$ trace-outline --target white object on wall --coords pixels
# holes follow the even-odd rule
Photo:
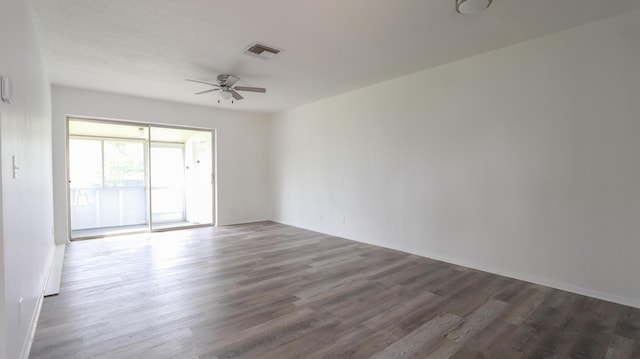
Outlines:
[[[18,161],[16,156],[14,154],[12,157],[12,171],[13,177],[14,179],[18,178],[18,172],[20,168],[18,165]]]
[[[1,98],[3,102],[11,104],[12,102],[12,93],[11,82],[10,78],[6,76],[2,76],[1,78],[0,76],[0,90]]]

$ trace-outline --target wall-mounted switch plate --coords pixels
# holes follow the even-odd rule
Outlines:
[[[13,171],[13,179],[18,178],[18,171],[20,168],[18,165],[18,161],[16,156],[15,155],[12,157]]]
[[[3,75],[0,79],[0,94],[2,101],[9,104],[12,103],[12,91],[10,78]]]
[[[22,297],[21,297],[18,302],[18,315],[19,323],[23,322],[22,321],[23,303],[24,298]]]

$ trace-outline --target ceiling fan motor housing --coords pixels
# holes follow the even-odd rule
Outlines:
[[[221,74],[217,76],[217,79],[218,83],[223,84],[227,82],[230,77],[234,77],[234,78],[236,77],[231,75],[225,74]]]

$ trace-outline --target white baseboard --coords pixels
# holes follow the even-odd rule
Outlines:
[[[452,264],[483,271],[494,274],[528,282],[565,291],[598,299],[636,308],[640,309],[640,299],[620,297],[612,294],[584,288],[570,284],[533,276],[521,273],[517,273],[501,268],[497,268],[476,263],[472,263],[431,252],[421,251],[421,252],[409,250],[405,248],[395,247],[368,242],[352,238],[346,238],[339,234],[326,232],[316,228],[310,228],[296,224],[290,224],[275,218],[274,222],[280,223],[310,230],[363,243],[391,249]]]
[[[64,254],[64,245],[57,244],[55,248],[53,249],[49,259],[48,271],[41,294],[38,298],[36,305],[35,310],[31,319],[27,336],[24,342],[19,359],[28,359],[29,357],[35,334],[40,314],[42,307],[43,301],[52,272],[54,265],[56,254],[60,249],[58,249],[59,245],[63,247],[61,250]]]
[[[507,270],[478,265],[474,263],[468,263],[464,261],[431,253],[415,253],[400,249],[395,249],[397,250],[449,263],[511,278],[561,290],[602,300],[615,303],[640,309],[640,301],[630,298],[626,298],[598,291],[580,287],[570,284],[524,274],[512,272]]]
[[[64,256],[66,245],[64,244],[57,244],[47,283],[44,295],[45,296],[55,295],[59,294],[63,266],[64,260]]]

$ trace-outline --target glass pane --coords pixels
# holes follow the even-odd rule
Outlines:
[[[144,187],[145,183],[144,156],[144,146],[142,142],[135,142],[115,141],[109,140],[104,142],[104,187]]]
[[[209,224],[213,223],[213,192],[212,177],[213,173],[212,156],[212,145],[211,132],[199,132],[188,139],[186,144],[187,150],[187,155],[186,178],[187,182],[186,191],[186,212],[187,220],[193,224]]]
[[[148,227],[147,194],[145,175],[145,146],[143,140],[95,139],[82,138],[69,138],[70,173],[71,179],[70,190],[71,226],[73,238],[123,232],[144,230]],[[100,133],[89,133],[88,135],[98,136]]]
[[[151,157],[153,162],[151,165],[151,176],[152,220],[154,224],[166,222],[181,222],[185,220],[184,205],[184,151],[182,145],[157,144],[152,144],[151,149]]]
[[[212,176],[213,172],[212,141],[212,133],[208,131],[201,131],[185,129],[163,128],[152,127],[150,131],[151,145],[150,159],[152,222],[152,229],[164,229],[203,224],[213,224],[213,195]]]
[[[70,185],[71,189],[78,189],[101,188],[103,184],[102,167],[102,141],[98,140],[72,139],[69,142],[70,181]]]

